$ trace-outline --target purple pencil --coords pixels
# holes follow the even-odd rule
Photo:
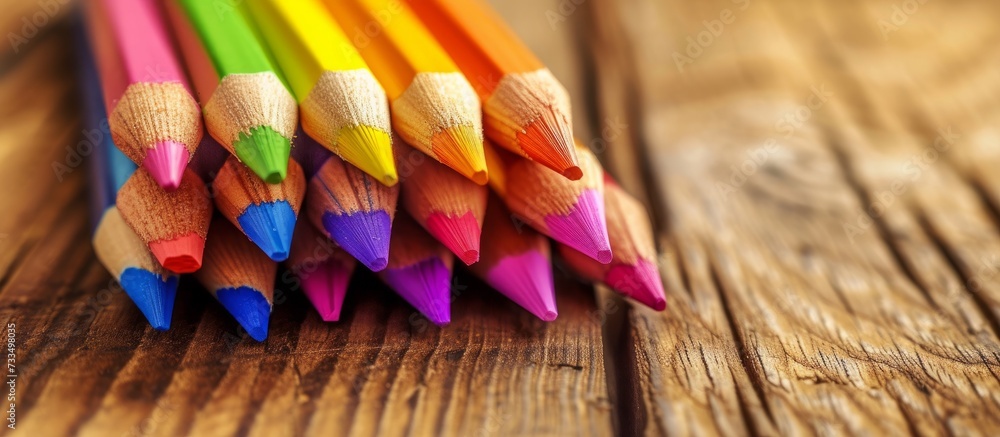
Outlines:
[[[379,273],[380,278],[431,321],[440,326],[450,322],[450,288],[454,257],[450,251],[426,232],[411,218],[401,213],[394,222],[392,232],[392,243],[386,268]]]
[[[300,154],[311,155],[311,166],[305,169],[308,181],[307,206],[309,219],[317,229],[321,230],[342,248],[372,271],[382,270],[386,266],[389,250],[389,240],[399,194],[399,186],[387,187],[374,178],[328,152],[309,138],[305,138],[296,148],[305,148]],[[323,163],[316,166],[317,160]]]

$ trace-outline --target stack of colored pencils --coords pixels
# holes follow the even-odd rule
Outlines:
[[[564,88],[481,0],[246,0],[223,6],[200,0],[92,0],[83,9],[88,44],[79,48],[88,123],[111,131],[92,158],[95,251],[155,329],[168,329],[179,275],[192,273],[255,340],[265,340],[280,262],[326,322],[339,320],[350,276],[360,262],[436,325],[450,322],[452,273],[456,262],[541,320],[557,318],[550,243],[553,239],[565,264],[585,279],[601,282],[651,308],[662,311],[666,304],[646,209],[607,177],[596,156],[573,141],[569,98]]]

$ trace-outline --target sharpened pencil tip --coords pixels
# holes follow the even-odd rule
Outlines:
[[[192,273],[200,269],[206,240],[197,234],[191,233],[169,240],[154,241],[149,243],[149,249],[164,268],[176,273]]]
[[[378,210],[372,212],[361,211],[350,214],[340,214],[324,213],[322,220],[325,229],[342,248],[371,270],[376,272],[386,268],[388,258],[392,219],[386,211]]]
[[[520,147],[529,158],[561,174],[571,180],[579,180],[583,175],[578,159],[570,128],[563,118],[549,110],[544,110],[541,117],[528,125],[523,133],[518,133],[517,137]]]
[[[482,132],[477,130],[472,126],[458,125],[447,128],[433,136],[431,142],[433,151],[438,160],[479,185],[485,185],[488,181],[488,174],[483,143]]]
[[[657,311],[663,311],[666,307],[666,300],[661,277],[655,264],[640,258],[635,265],[613,265],[605,275],[605,282],[613,289]]]
[[[251,337],[260,342],[264,341],[267,337],[271,305],[261,291],[245,286],[234,288],[226,288],[216,291],[216,298],[247,332]]]
[[[362,125],[343,128],[338,138],[338,152],[339,156],[356,167],[385,185],[390,187],[398,184],[398,176],[392,149],[392,141],[390,133],[378,128]]]
[[[550,215],[545,217],[545,222],[550,236],[554,239],[573,248],[603,264],[611,263],[612,253],[608,236],[603,197],[599,192],[593,189],[587,189],[581,193],[576,203],[567,215]]]
[[[261,126],[250,130],[249,134],[240,133],[238,139],[234,144],[235,154],[241,161],[263,180],[272,184],[280,183],[286,178],[291,145],[290,140],[268,126]]]
[[[283,261],[288,258],[294,229],[296,221],[296,214],[289,201],[283,201],[267,202],[259,204],[250,204],[242,214],[237,217],[238,224],[244,233],[270,258],[275,261]]]
[[[480,256],[481,234],[482,230],[481,225],[471,211],[459,216],[451,216],[437,212],[431,213],[426,220],[426,226],[429,233],[462,260],[466,265],[470,265],[478,261]]]
[[[323,321],[330,322],[339,320],[348,285],[353,268],[353,263],[349,266],[331,258],[317,264],[314,271],[300,274],[302,282],[302,288]]]
[[[136,305],[154,329],[164,331],[170,328],[172,314],[178,286],[178,277],[173,275],[164,277],[157,273],[142,269],[130,267],[124,270],[119,278],[119,282],[126,293]]]
[[[166,191],[171,192],[178,188],[191,155],[184,144],[169,140],[159,142],[153,148],[148,150],[142,165],[150,174],[156,183]]]
[[[556,304],[553,277],[551,263],[548,257],[536,250],[531,250],[520,254],[508,256],[499,261],[488,273],[486,279],[491,286],[528,311],[543,321],[553,321],[558,315]]]
[[[576,181],[583,177],[583,173],[582,169],[578,166],[573,166],[567,168],[562,172],[563,176],[570,180]]]
[[[402,297],[436,325],[441,326],[450,323],[450,299],[451,271],[440,258],[435,256],[411,265],[403,267],[383,270],[380,274],[381,278]]]

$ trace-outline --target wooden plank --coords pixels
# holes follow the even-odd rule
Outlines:
[[[947,247],[969,250],[960,263],[1000,249],[988,224],[991,219],[961,177],[934,178],[938,188],[923,194],[927,199],[965,192],[951,208],[928,202],[924,207],[941,220],[978,221],[978,227],[961,235],[980,238],[972,249],[956,233],[937,241],[923,232],[917,221],[894,225],[887,234],[876,229],[848,238],[843,225],[854,221],[876,191],[857,182],[850,163],[864,163],[867,175],[885,175],[901,161],[883,158],[874,140],[852,142],[849,152],[836,147],[827,127],[838,130],[857,119],[834,118],[816,99],[809,109],[810,88],[835,83],[824,74],[843,65],[827,65],[837,40],[816,31],[817,23],[834,20],[857,46],[881,44],[856,28],[878,24],[877,16],[858,17],[859,4],[806,5],[800,8],[778,2],[593,2],[597,38],[613,39],[607,47],[594,46],[600,65],[625,65],[619,72],[599,73],[603,101],[621,101],[623,95],[638,98],[634,143],[648,154],[648,162],[625,163],[619,171],[641,168],[656,200],[669,292],[668,315],[655,315],[640,309],[629,309],[628,358],[618,366],[635,368],[634,387],[624,387],[638,412],[624,428],[655,434],[853,434],[873,432],[881,434],[996,434],[998,343],[989,320],[968,294],[953,295],[968,273],[956,272]],[[673,55],[708,28],[701,20],[720,20],[726,10],[735,18],[680,69]],[[863,110],[863,101],[839,80],[833,95]],[[873,73],[858,80],[875,81],[881,69],[858,62]],[[780,123],[801,113],[801,125]],[[914,144],[898,132],[893,144]],[[855,63],[855,52],[841,60]],[[603,109],[622,112],[623,105]],[[921,50],[920,56],[941,61]],[[764,146],[774,138],[778,147]],[[885,82],[904,83],[891,76]],[[700,355],[707,361],[690,363]],[[615,32],[626,36],[614,42]]]

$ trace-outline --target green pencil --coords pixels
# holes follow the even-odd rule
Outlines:
[[[218,8],[217,2],[200,0],[167,0],[167,9],[203,109],[205,123],[212,136],[264,180],[270,183],[280,182],[286,175],[292,137],[298,122],[297,104],[266,49],[261,43],[243,11],[237,7]]]

